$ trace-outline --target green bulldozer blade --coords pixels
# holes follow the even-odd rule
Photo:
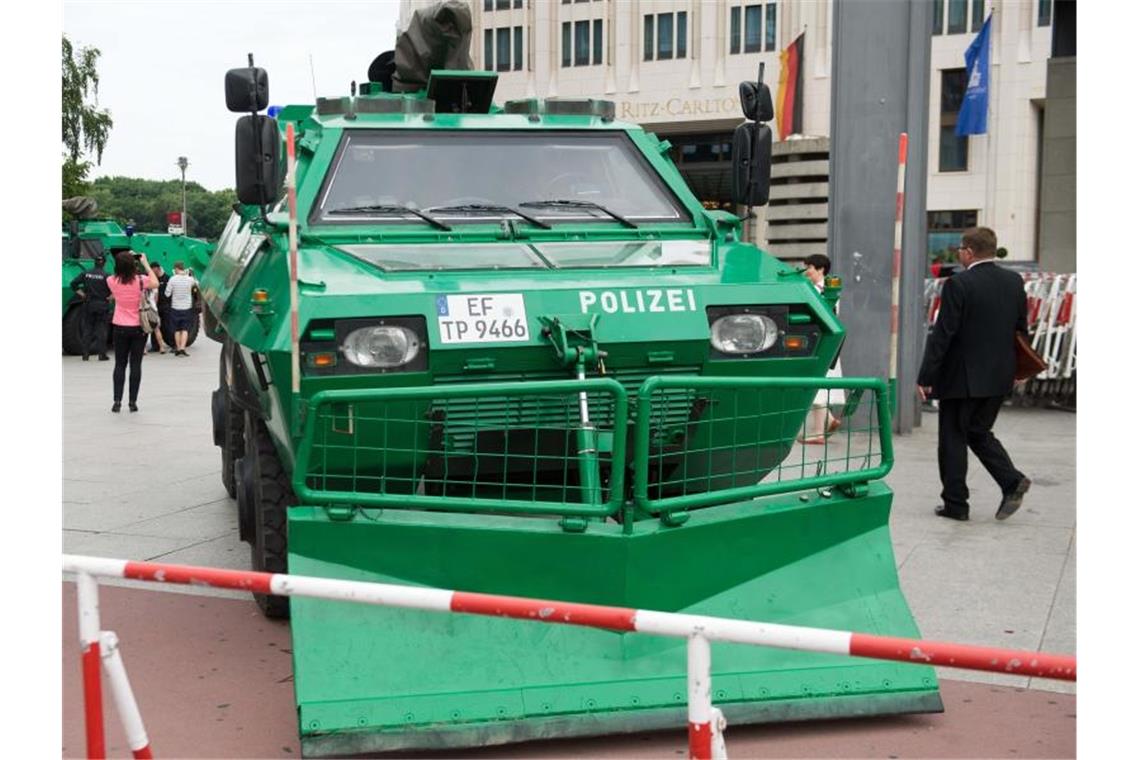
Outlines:
[[[679,612],[916,638],[920,635],[899,587],[888,527],[891,492],[883,483],[870,483],[863,495],[810,491],[694,510],[680,526],[644,519],[625,532],[617,521],[590,520],[584,533],[565,530],[556,518],[372,509],[333,512],[317,506],[289,509],[289,573]],[[389,608],[297,597],[292,600],[293,658],[302,750],[309,756],[485,745],[548,738],[678,728],[686,724],[686,641],[679,639],[502,618]],[[716,642],[712,643],[712,697],[731,724],[943,710],[933,669],[925,666]]]

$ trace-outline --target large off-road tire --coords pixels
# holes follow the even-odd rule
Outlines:
[[[194,317],[188,332],[186,346],[188,347],[193,345],[199,333],[201,324],[201,315],[195,312]]]
[[[264,421],[246,412],[245,417],[245,460],[242,480],[249,477],[250,515],[252,519],[251,562],[253,570],[274,573],[287,573],[286,509],[295,500],[289,478],[280,461]],[[287,618],[289,614],[289,597],[254,593],[255,600],[265,616],[271,618]]]
[[[219,425],[221,456],[222,465],[221,476],[224,487],[231,498],[237,498],[237,487],[235,471],[235,464],[244,454],[244,416],[242,411],[230,397],[230,381],[227,377],[227,355],[232,356],[230,347],[226,345],[220,354],[219,381],[218,400],[221,406]]]
[[[62,337],[62,343],[63,353],[69,355],[81,355],[83,351],[82,332],[82,305],[75,305],[69,309],[63,318]]]
[[[201,314],[196,313],[190,327],[187,332],[187,347],[193,345],[200,331],[201,319]],[[169,312],[167,312],[167,319],[162,323],[161,328],[164,340],[169,347],[175,345],[174,331],[170,323]]]

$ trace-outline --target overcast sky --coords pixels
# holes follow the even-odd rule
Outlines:
[[[228,112],[224,100],[224,74],[228,69],[246,65],[247,53],[253,52],[256,64],[269,72],[270,104],[314,103],[314,86],[321,97],[348,95],[351,81],[367,81],[367,68],[375,56],[394,47],[399,0],[373,0],[369,2],[254,2],[250,0],[227,2],[118,2],[73,0],[63,3],[63,31],[76,47],[93,46],[101,50],[98,105],[111,111],[114,125],[101,162],[89,176],[126,176],[160,180],[178,178],[177,157],[188,157],[187,179],[214,191],[234,185],[234,124],[239,115]]]

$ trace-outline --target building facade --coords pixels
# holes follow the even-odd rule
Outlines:
[[[765,80],[776,93],[782,51],[802,33],[802,132],[776,148],[781,173],[774,175],[772,223],[755,224],[754,239],[777,254],[791,259],[826,249],[826,239],[809,233],[826,225],[826,172],[822,175],[831,115],[832,2],[823,0],[470,0],[474,26],[472,56],[476,67],[499,72],[495,102],[519,98],[588,97],[614,100],[618,118],[638,123],[672,143],[676,163],[698,196],[710,207],[729,204],[728,163],[732,129],[743,120],[737,92],[738,82],[755,79],[762,63]],[[927,195],[928,249],[934,255],[957,243],[960,230],[978,224],[994,227],[1011,260],[1036,260],[1039,249],[1041,174],[1047,63],[1050,57],[1054,0],[933,0]],[[959,138],[953,133],[966,82],[964,53],[989,13],[993,12],[989,120],[987,134]],[[431,5],[434,0],[402,0],[400,28],[405,29],[415,9]],[[777,226],[794,224],[807,235],[794,242],[783,240]],[[813,168],[802,178],[795,173],[800,162]],[[774,208],[805,203],[806,216],[790,208]]]

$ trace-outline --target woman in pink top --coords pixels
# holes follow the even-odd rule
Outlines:
[[[124,382],[128,361],[130,366],[129,407],[131,412],[138,412],[137,400],[141,379],[141,365],[147,338],[140,325],[139,309],[144,290],[150,290],[158,287],[158,282],[144,254],[138,254],[138,261],[129,249],[115,253],[114,275],[107,280],[115,305],[112,321],[115,362],[113,373],[113,401],[112,412],[120,413]],[[139,274],[139,264],[145,272],[145,277]]]

